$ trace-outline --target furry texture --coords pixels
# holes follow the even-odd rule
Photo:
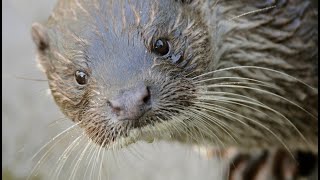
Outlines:
[[[193,1],[153,0],[144,2],[133,0],[112,1],[60,0],[43,29],[34,27],[34,38],[37,45],[40,62],[46,72],[53,97],[63,112],[71,119],[79,124],[93,141],[102,146],[109,148],[123,146],[138,140],[158,138],[200,144],[213,144],[221,147],[236,146],[243,148],[251,148],[284,147],[288,150],[297,149],[305,149],[317,151],[318,125],[317,115],[318,79],[317,59],[318,55],[318,10],[312,9],[310,1],[289,0],[275,1],[232,0],[208,1],[203,0]],[[136,121],[120,121],[111,113],[107,100],[140,82],[150,87],[152,96],[152,109]],[[160,57],[152,53],[151,44],[159,38],[166,38],[170,44],[171,49],[168,56]],[[74,78],[74,72],[79,69],[84,70],[89,76],[89,84],[79,87]],[[260,12],[244,15],[246,13],[271,6],[275,7]]]

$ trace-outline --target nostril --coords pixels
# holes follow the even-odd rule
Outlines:
[[[106,102],[108,106],[112,107],[112,104],[109,100]]]
[[[119,107],[113,107],[112,110],[115,114],[119,116],[121,111],[121,108]]]
[[[109,106],[111,113],[115,114],[118,118],[123,119],[135,119],[143,114],[150,108],[151,102],[151,93],[150,88],[144,85],[140,86],[127,90],[111,99],[110,98],[108,102],[107,100],[107,105]]]
[[[118,103],[115,101],[107,101],[107,103],[111,108],[114,113],[119,116],[121,111],[121,107],[120,107],[119,103]]]
[[[151,96],[149,87],[146,87],[146,91],[143,98],[143,103],[145,104],[149,103]]]

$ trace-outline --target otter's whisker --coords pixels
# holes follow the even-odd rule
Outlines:
[[[93,174],[94,171],[97,166],[97,159],[99,158],[101,149],[103,147],[103,143],[101,146],[97,147],[95,152],[92,154],[92,158],[94,159],[92,162],[92,164],[90,174],[90,179],[94,179],[96,178],[92,178]],[[104,138],[104,134],[102,132],[99,136],[99,134],[94,138],[94,142],[95,141],[99,142],[100,141]],[[100,127],[100,129],[97,129],[97,133],[99,133],[102,131],[100,130],[104,128]]]
[[[157,115],[156,119],[157,118],[159,122],[160,122],[165,126],[167,131],[168,131],[170,135],[174,133],[172,132],[176,132],[175,131],[180,134],[179,130],[177,129],[176,129],[175,125],[172,125],[172,128],[175,130],[172,130],[170,125],[168,124],[170,123],[168,123],[159,117]],[[158,132],[161,132],[161,130],[158,130]]]
[[[215,80],[222,80],[229,79],[244,80],[256,82],[261,84],[265,84],[271,86],[272,86],[272,85],[266,82],[251,78],[239,77],[218,77],[210,78],[210,77],[206,79],[193,81],[194,84],[198,84],[208,82]]]
[[[100,140],[100,138],[103,136],[99,137],[101,136],[95,136],[95,135],[98,131],[99,130],[95,128],[93,132],[91,133],[89,137],[91,141],[92,143],[93,141],[93,145],[88,155],[88,158],[90,155],[90,161],[89,159],[88,165],[85,171],[84,176],[85,177],[86,177],[89,167],[90,169],[90,165],[92,162],[92,168],[94,165],[92,160],[94,159],[95,155],[99,149],[96,145],[95,142],[95,141]],[[91,170],[90,177],[91,178],[92,176],[92,172]]]
[[[99,150],[99,147],[101,146],[96,146],[96,143],[95,145],[94,150],[91,155],[90,162],[89,160],[89,165],[85,172],[86,175],[88,169],[89,170],[90,168],[89,179],[95,179],[92,177],[93,173],[92,175],[93,171],[93,167],[95,166],[94,162],[94,158],[95,159],[97,155],[96,155]]]
[[[96,147],[96,144],[95,143],[90,140],[92,139],[88,140],[91,144],[89,147],[90,147],[88,153],[87,152],[85,163],[86,161],[86,166],[85,170],[86,169],[84,173],[83,177],[87,177],[87,173],[89,168],[90,168],[91,161],[94,153],[93,153]]]
[[[213,136],[224,146],[224,145],[212,130],[211,130],[207,127],[201,124],[205,123],[205,121],[204,121],[197,116],[195,115],[198,115],[194,113],[194,115],[190,114],[190,112],[194,112],[192,110],[188,111],[181,111],[181,113],[186,115],[188,117],[192,118],[198,122],[200,123],[196,126],[202,127],[199,129],[201,130],[200,135],[201,137],[203,132],[204,133],[206,134],[204,135],[211,136],[209,137]],[[181,123],[185,126],[185,131],[189,132],[189,134],[196,142],[200,143],[197,137],[193,137],[193,134],[198,131],[189,131],[189,129],[190,127],[182,121]],[[201,131],[205,129],[207,131]],[[176,110],[178,109],[172,108]],[[214,128],[213,126],[212,128]]]
[[[264,11],[266,11],[270,9],[277,7],[275,6],[276,5],[264,8],[251,11],[247,12],[231,18],[227,20],[230,21],[231,21],[247,15],[257,13]]]
[[[261,113],[262,114],[266,115],[267,117],[271,117],[270,116],[263,112],[255,108],[253,108],[242,103],[238,103],[238,102],[242,102],[253,105],[269,110],[274,113],[281,117],[282,118],[286,120],[296,131],[306,143],[306,144],[310,144],[309,143],[304,136],[299,130],[288,118],[278,111],[260,102],[258,103],[254,103],[246,101],[240,99],[236,99],[227,97],[213,97],[211,100],[220,102],[225,103],[223,102],[228,103],[238,104],[240,105],[248,108],[253,109]],[[281,122],[276,121],[276,119],[270,118],[266,118],[269,120],[274,120],[272,121],[280,124]],[[204,99],[207,100],[209,99]],[[227,100],[222,100],[225,99]]]
[[[29,78],[15,75],[14,78],[24,80],[38,82],[48,82],[48,80],[44,79]]]
[[[274,89],[276,89],[283,92],[280,88],[270,85],[266,84],[255,83],[245,82],[225,82],[221,83],[216,83],[213,85],[254,85],[264,87],[268,87]]]
[[[257,112],[262,114],[267,117],[269,117],[268,120],[272,120],[272,118],[266,113],[258,109],[247,105],[243,103],[235,102],[237,100],[233,101],[228,98],[219,98],[221,97],[215,98],[213,97],[212,99],[208,99],[208,100],[215,101],[219,103],[221,103],[229,105],[239,105],[243,107],[245,107],[249,109],[251,109]],[[210,105],[219,106],[214,104],[213,104],[201,101],[197,102],[197,103]],[[223,99],[228,99],[226,100],[221,100]],[[226,109],[228,109],[227,107]]]
[[[102,158],[100,160],[100,164],[98,172],[98,180],[101,180],[102,179],[101,175],[102,177],[102,173],[101,172],[103,163],[106,150],[103,150],[102,154]]]
[[[288,99],[284,97],[277,94],[273,93],[272,92],[257,88],[245,86],[231,85],[208,85],[208,87],[215,87],[232,88],[239,88],[252,90],[268,94],[279,98],[290,103],[291,104],[297,107],[308,114],[315,119],[317,119],[317,117],[299,105]]]
[[[249,69],[258,69],[272,72],[277,73],[290,78],[299,82],[306,86],[315,91],[317,91],[317,88],[315,88],[305,83],[297,78],[290,75],[286,73],[276,70],[264,67],[254,66],[236,66],[234,67],[229,67],[212,71],[205,73],[202,74],[192,78],[193,80],[204,76],[211,75],[218,72],[233,70],[242,69],[246,68]]]
[[[172,117],[172,119],[180,123],[181,124],[181,128],[182,128],[185,130],[181,132],[184,132],[187,136],[188,138],[192,138],[190,139],[198,143],[200,143],[199,141],[201,140],[198,137],[197,139],[198,134],[195,134],[197,133],[190,130],[190,129],[194,127],[192,127],[186,126],[188,125],[184,123],[183,120],[179,119],[175,117]],[[201,133],[200,134],[199,132],[200,136],[202,136]]]
[[[75,124],[71,126],[54,137],[48,142],[40,148],[40,150],[36,153],[35,154],[31,159],[33,159],[45,148],[51,143],[58,139],[59,137],[65,134],[70,132],[70,131],[76,127],[77,127],[78,123],[76,124]]]
[[[49,123],[48,127],[51,127],[61,122],[61,121],[65,121],[70,120],[66,117],[62,117],[58,119],[57,119],[50,123]]]
[[[104,146],[100,146],[96,156],[94,165],[92,167],[91,174],[92,172],[96,172],[95,169],[96,171],[96,167],[98,167],[99,161],[99,158],[100,160],[102,159],[98,157],[102,156],[101,155],[101,151],[103,147]],[[100,136],[102,137],[98,139],[100,139],[99,142],[101,139],[102,138],[104,137],[103,131]],[[104,140],[102,144],[104,144],[104,141],[105,143],[107,139],[105,137]],[[96,179],[95,177],[94,179]]]
[[[278,139],[278,140],[285,148],[290,154],[293,158],[294,158],[294,157],[291,151],[290,150],[281,138],[275,133],[266,126],[261,123],[258,121],[242,115],[241,114],[228,111],[227,111],[228,113],[233,114],[240,117],[244,118],[258,125],[266,130],[271,133],[274,137]]]
[[[207,103],[205,102],[203,102],[199,101],[201,102],[196,102],[195,106],[199,107],[200,108],[207,107],[204,109],[211,111],[211,113],[218,114],[216,115],[221,115],[221,110],[224,110],[233,111],[230,109],[219,105]],[[248,127],[249,127],[249,125],[243,122],[242,121],[237,119],[240,123]],[[232,118],[234,117],[225,116],[223,117],[228,118]],[[227,114],[222,114],[225,115]]]
[[[109,153],[110,151],[111,155],[110,160],[112,157],[113,163],[114,161],[114,166],[117,167],[121,166],[120,165],[121,159],[119,162],[119,158],[121,158],[121,156],[119,156],[119,154],[120,152],[115,150],[112,148],[104,150],[108,152]],[[109,156],[106,157],[109,158]]]
[[[171,118],[178,123],[182,125],[181,126],[185,127],[186,131],[184,132],[185,131],[181,131],[187,134],[190,133],[188,128],[187,128],[188,126],[184,123],[182,119],[178,118],[179,117],[172,116]],[[162,109],[163,111],[161,112],[166,113],[168,113],[168,117],[170,117],[170,109],[172,109],[171,106],[170,108]],[[174,129],[176,129],[179,135],[181,135],[180,132],[181,132],[178,128],[178,126],[173,125],[176,123],[171,123],[171,125],[172,125]],[[196,142],[197,138],[195,136],[194,138],[192,134],[190,134],[190,137],[194,139]],[[174,110],[177,111],[177,109]],[[161,130],[160,131],[161,133]]]
[[[52,143],[53,143],[45,153],[40,159],[41,160],[38,160],[36,164],[27,178],[28,179],[32,178],[31,177],[31,176],[35,176],[38,174],[33,175],[38,168],[40,168],[41,164],[46,160],[48,155],[55,146],[57,144],[65,138],[70,132],[70,131],[74,130],[77,124],[75,124],[60,133],[51,139],[51,140],[41,147],[39,151],[35,153],[35,155],[30,159],[34,159],[37,156],[46,148]]]
[[[135,153],[139,155],[135,158],[137,158],[142,161],[146,161],[147,160],[144,154],[141,152],[144,152],[138,149],[142,149],[143,146],[140,146],[142,145],[138,143],[134,146],[129,147],[133,149],[133,151],[137,152]]]
[[[59,158],[57,162],[56,161],[57,166],[54,172],[54,178],[52,179],[59,179],[59,176],[63,167],[65,164],[65,163],[70,156],[70,154],[74,148],[78,146],[79,144],[79,139],[80,141],[83,135],[81,135],[78,137],[70,144],[69,145],[64,151]]]
[[[238,97],[240,97],[236,99],[243,98],[245,99],[240,99],[245,101],[247,101],[245,102],[252,103],[261,104],[261,102],[256,99],[253,98],[248,96],[235,93],[228,92],[214,91],[198,91],[197,94],[204,95],[208,95],[204,98],[198,97],[198,99],[204,99],[208,97],[215,97],[228,98],[230,98],[225,95],[228,95]],[[216,95],[221,95],[219,96],[214,96]],[[248,100],[245,100],[246,99]]]
[[[219,126],[228,136],[230,136],[231,139],[236,143],[237,143],[237,141],[234,136],[230,133],[231,131],[229,128],[230,132],[229,133],[228,128],[224,123],[223,125],[221,120],[219,124],[218,122],[220,121],[218,119],[212,116],[211,117],[205,113],[204,113],[199,110],[193,109],[190,111],[193,111],[199,115],[210,121],[210,120],[214,119],[215,121],[213,122],[217,122],[215,124]]]
[[[81,139],[77,144],[77,147],[79,147],[77,151],[76,151],[75,147],[70,153],[70,156],[73,157],[73,160],[67,161],[68,163],[71,162],[66,169],[68,169],[69,178],[67,179],[72,179],[72,174],[73,176],[72,172],[74,168],[75,170],[75,168],[74,164],[78,162],[79,160],[78,156],[79,157],[81,155],[82,151],[82,147],[83,147],[81,142],[84,141],[86,142],[86,138],[84,133]],[[73,167],[72,171],[71,168],[71,167]],[[69,170],[70,167],[70,172]],[[63,166],[65,166],[64,164]]]
[[[266,118],[269,120],[273,120],[273,122],[281,124],[279,123],[282,123],[275,120],[277,119],[272,119],[269,115],[257,109],[250,106],[244,105],[246,104],[234,102],[235,101],[240,101],[241,103],[241,100],[230,98],[222,98],[228,100],[221,100],[221,98],[217,97],[219,98],[215,98],[211,100],[216,101],[229,104],[237,104],[259,112],[270,118]],[[303,135],[291,121],[284,116],[284,115],[277,111],[263,104],[259,105],[256,106],[258,106],[269,110],[275,113],[280,116],[280,117],[285,119],[298,133],[301,137],[306,143],[307,144],[309,144],[305,137]],[[214,105],[212,104],[204,103],[208,105]],[[213,106],[217,106],[219,105],[215,105]],[[226,109],[228,110],[230,110],[231,109]],[[205,102],[200,102],[203,103]],[[223,108],[225,109],[227,108]]]
[[[82,151],[82,153],[80,150],[81,153],[75,165],[74,166],[74,167],[71,173],[71,178],[69,179],[74,179],[74,176],[78,170],[80,162],[82,161],[83,157],[85,154],[88,148],[91,144],[90,140],[89,142],[88,140],[87,144]]]
[[[227,108],[221,106],[210,104],[210,105],[203,103],[198,103],[198,105],[196,105],[200,108],[203,108],[209,111],[214,114],[219,115],[227,119],[234,120],[235,120],[240,123],[249,128],[253,131],[259,133],[257,134],[261,134],[261,133],[257,131],[257,130],[250,126],[246,123],[242,121],[238,118],[232,116],[225,112],[224,110],[227,110],[227,112],[232,112],[236,114],[238,114],[237,113]],[[241,131],[241,129],[236,127],[232,127],[234,131]]]

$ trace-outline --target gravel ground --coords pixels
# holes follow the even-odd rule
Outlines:
[[[31,39],[30,30],[32,22],[43,21],[47,18],[56,1],[42,0],[30,0],[26,1],[16,0],[2,0],[3,27],[2,32],[3,67],[2,72],[3,87],[2,96],[2,116],[3,120],[2,143],[2,168],[8,175],[3,175],[4,179],[24,179],[30,172],[35,163],[31,158],[41,147],[53,137],[70,125],[69,121],[66,120],[62,122],[58,121],[53,125],[49,124],[64,116],[59,111],[52,99],[47,93],[48,86],[46,81],[36,81],[30,79],[40,79],[44,80],[45,76],[40,72],[36,66],[35,55],[35,49]],[[103,166],[103,171],[106,172],[109,179],[156,179],[170,179],[174,180],[203,179],[220,179],[221,164],[216,160],[207,160],[202,158],[189,147],[177,144],[171,144],[163,142],[156,144],[141,144],[134,149],[145,158],[138,158],[134,152],[117,155],[123,157],[121,161],[120,166],[114,159],[105,160],[108,167]],[[57,167],[58,158],[61,154],[62,150],[66,149],[66,143],[59,143],[54,146],[53,150],[50,154],[51,160],[46,160],[39,172],[40,179],[48,179],[52,176],[49,172]],[[60,174],[67,173],[65,167]],[[80,167],[80,171],[86,170],[86,167]],[[82,162],[81,166],[87,162]]]

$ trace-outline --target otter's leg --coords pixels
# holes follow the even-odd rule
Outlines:
[[[317,164],[317,155],[307,152],[300,152],[302,151],[293,152],[294,157],[285,150],[281,149],[271,150],[262,150],[255,152],[245,153],[241,152],[235,148],[221,149],[214,149],[216,148],[208,149],[199,152],[208,158],[216,156],[220,158],[227,163],[226,172],[223,179],[230,180],[300,180],[298,179],[310,180],[317,179],[317,173],[316,176],[310,176],[310,174],[316,172],[318,168],[315,168]]]
[[[240,152],[236,153],[231,157],[226,157],[229,162],[229,172],[228,170],[225,176],[225,179],[232,180],[294,180],[309,176],[313,171],[317,161],[317,156],[311,153],[305,152],[295,152],[293,157],[286,151],[282,149],[278,149],[276,150],[262,150],[261,152],[253,153],[242,153]]]

